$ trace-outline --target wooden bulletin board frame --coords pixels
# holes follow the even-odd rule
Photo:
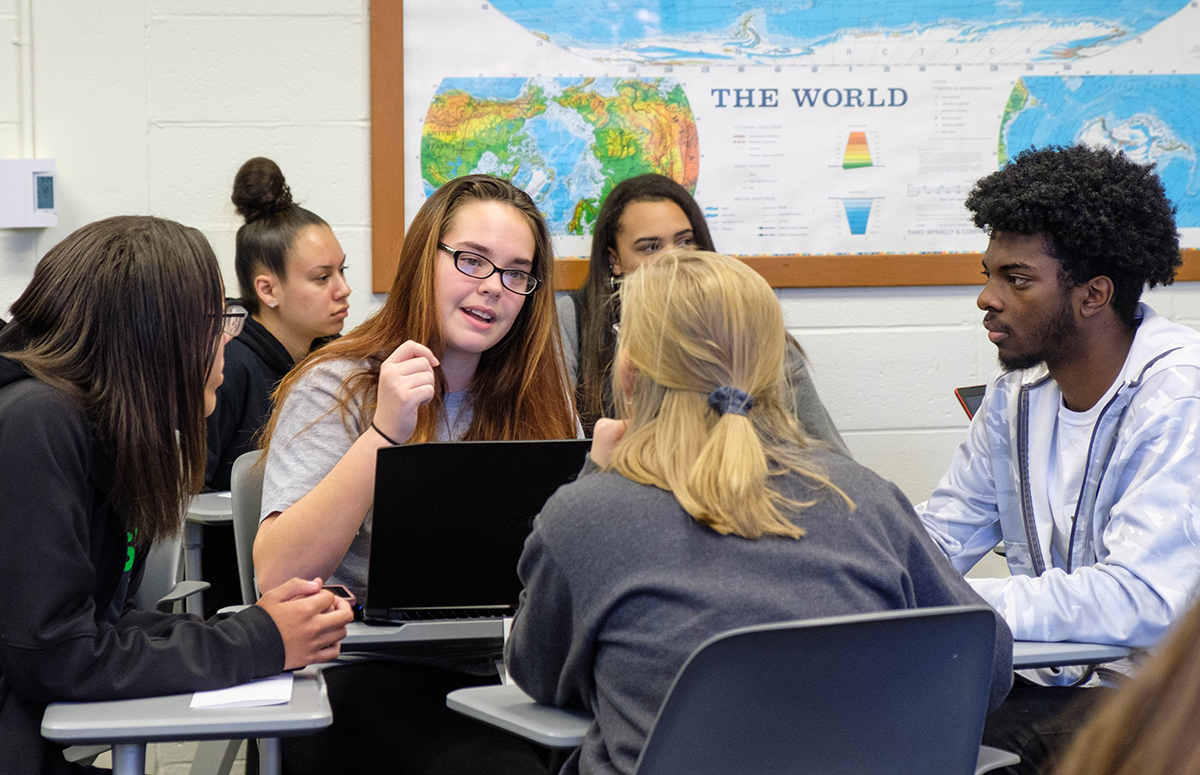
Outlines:
[[[404,183],[403,0],[378,0],[370,5],[370,61],[373,291],[385,294],[391,286],[405,226]],[[981,253],[955,253],[951,254],[894,254],[749,256],[742,259],[777,288],[981,285]],[[580,287],[587,272],[587,259],[570,258],[556,261],[555,284],[558,291]],[[1177,281],[1200,281],[1200,250],[1185,249]]]

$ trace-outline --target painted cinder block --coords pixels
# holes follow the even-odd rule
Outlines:
[[[808,355],[814,381],[824,403],[840,430],[885,430],[959,427],[965,423],[965,416],[951,393],[955,387],[982,382],[977,371],[976,342],[978,335],[974,330],[960,328],[854,329],[792,331]]]
[[[370,219],[369,127],[362,123],[342,125],[274,126],[240,125],[211,126],[173,125],[151,127],[148,140],[150,201],[155,212],[200,227],[237,226],[240,222],[230,201],[234,175],[242,163],[253,156],[268,156],[280,165],[297,201],[334,225],[369,225]]]
[[[959,429],[896,431],[892,432],[872,431],[844,433],[844,438],[855,460],[898,486],[912,503],[918,503],[926,500],[948,468],[954,451],[966,437],[966,427]]]
[[[368,29],[365,21],[351,17],[218,17],[158,18],[150,22],[147,51],[149,111],[153,121],[240,122],[320,122],[366,120],[369,116],[369,84]]]
[[[784,312],[785,324],[791,329],[835,327],[888,327],[946,325],[979,325],[983,315],[974,304],[980,288],[970,286],[948,286],[944,287],[783,289],[777,291]]]

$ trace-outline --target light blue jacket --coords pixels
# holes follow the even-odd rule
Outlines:
[[[989,386],[984,401],[937,489],[917,510],[930,535],[962,573],[1002,539],[1005,545],[1011,579],[969,579],[976,591],[1002,614],[1017,640],[1080,641],[1144,647],[1155,643],[1190,604],[1200,571],[1200,332],[1172,323],[1142,303],[1137,311],[1142,320],[1120,376],[1117,394],[1102,409],[1091,437],[1082,489],[1066,567],[1052,567],[1050,541],[1053,525],[1047,494],[1050,446],[1062,394],[1044,366],[999,375]]]

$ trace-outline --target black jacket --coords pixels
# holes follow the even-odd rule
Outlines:
[[[269,418],[271,410],[271,393],[294,364],[286,349],[267,329],[251,317],[247,317],[243,331],[226,345],[224,355],[223,381],[217,392],[217,406],[207,420],[208,450],[205,478],[206,489],[229,491],[233,463],[241,454],[255,449],[254,436]]]
[[[0,770],[24,774],[70,772],[58,746],[40,738],[40,722],[48,702],[107,700],[214,689],[280,672],[284,664],[283,642],[268,613],[256,606],[211,626],[191,615],[169,615],[133,610],[129,599],[142,576],[144,553],[135,549],[112,502],[113,460],[94,439],[93,427],[76,398],[31,377],[15,363],[0,356],[0,576],[6,595],[0,610]]]
[[[254,439],[259,430],[268,422],[272,408],[271,396],[280,381],[295,364],[284,346],[261,324],[248,316],[242,332],[225,346],[223,381],[217,392],[217,406],[207,420],[208,450],[205,479],[206,489],[214,491],[229,491],[233,463],[240,455],[257,448]],[[337,336],[314,339],[311,349],[316,349]]]

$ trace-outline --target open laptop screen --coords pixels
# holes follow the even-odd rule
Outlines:
[[[590,440],[577,440],[431,443],[382,448],[378,453],[366,613],[370,618],[388,618],[386,611],[398,609],[514,608],[521,588],[515,569],[533,520],[551,494],[578,475],[590,446]]]

